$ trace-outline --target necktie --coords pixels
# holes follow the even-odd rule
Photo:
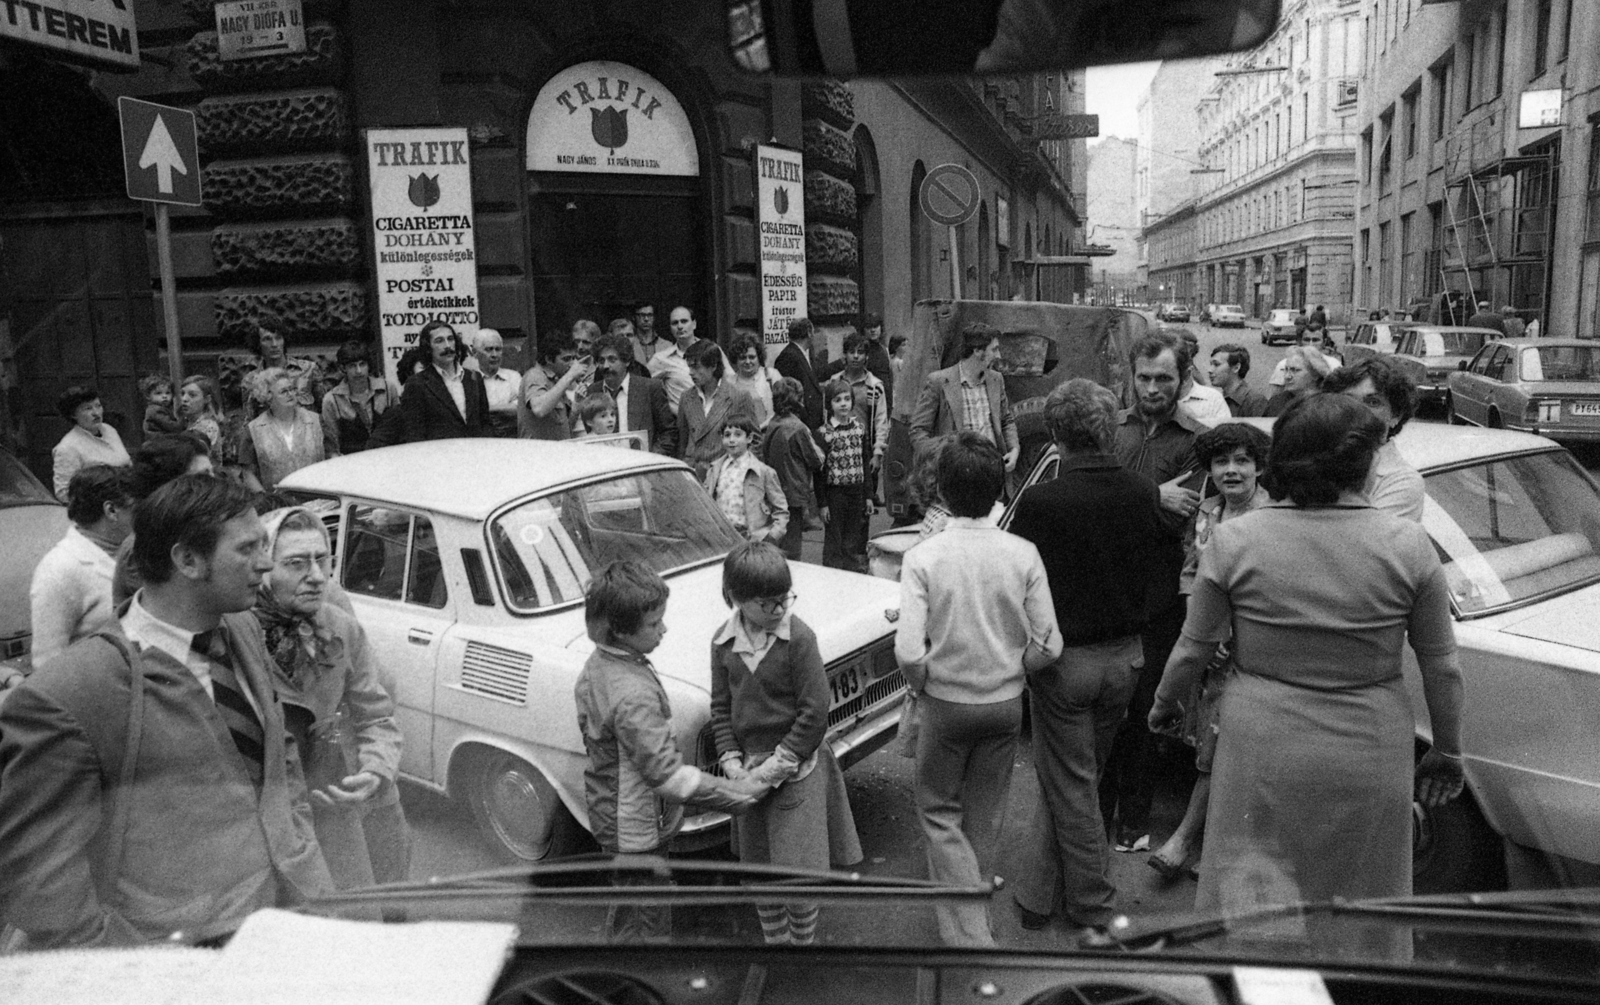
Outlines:
[[[264,732],[256,713],[245,697],[233,663],[226,636],[220,628],[195,634],[191,648],[209,660],[214,702],[243,760],[254,785],[258,788],[263,784]]]

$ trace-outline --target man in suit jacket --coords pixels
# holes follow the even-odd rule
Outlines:
[[[988,439],[1003,451],[1007,471],[1013,470],[1020,454],[1020,440],[1001,375],[989,368],[999,354],[998,332],[983,323],[971,323],[963,330],[961,357],[957,365],[928,374],[911,419],[909,434],[914,450],[919,450],[932,438],[971,429]]]
[[[723,354],[715,342],[705,340],[689,349],[688,358],[692,387],[681,397],[678,414],[679,456],[694,466],[696,477],[703,480],[712,462],[723,454],[722,431],[727,420],[735,415],[743,415],[755,422],[756,412],[754,401],[745,393],[723,383]]]
[[[658,381],[639,375],[633,368],[632,341],[624,334],[606,334],[594,343],[593,352],[596,367],[601,376],[601,381],[591,386],[596,390],[604,389],[618,405],[618,432],[645,431],[648,436],[649,447],[652,451],[669,456],[676,456],[678,441],[677,419],[671,408],[665,389]]]
[[[298,752],[288,739],[261,628],[249,611],[270,561],[251,492],[229,481],[188,474],[156,490],[136,509],[134,554],[144,582],[107,629],[72,646],[18,687],[0,709],[0,918],[27,934],[30,946],[131,945],[161,940],[177,930],[202,937],[232,930],[257,908],[292,904],[334,889],[315,834]]]
[[[402,440],[409,442],[490,435],[488,424],[489,404],[482,374],[461,366],[466,354],[464,343],[450,325],[434,320],[423,327],[418,341],[428,350],[428,360],[404,386],[401,401]]]
[[[789,344],[779,353],[773,365],[780,375],[793,378],[800,383],[803,391],[802,406],[798,414],[809,430],[814,430],[821,426],[826,416],[825,404],[820,384],[811,364],[811,349],[814,327],[808,318],[800,318],[788,323]]]

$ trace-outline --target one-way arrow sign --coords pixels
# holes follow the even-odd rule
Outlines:
[[[199,207],[202,201],[194,112],[121,96],[118,101],[127,193],[132,199]]]

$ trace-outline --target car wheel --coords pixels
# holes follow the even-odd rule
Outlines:
[[[1467,425],[1466,421],[1459,416],[1454,408],[1453,395],[1447,395],[1444,404],[1446,420],[1450,425]]]
[[[1436,808],[1413,802],[1413,889],[1418,894],[1473,892],[1502,889],[1507,885],[1503,843],[1481,814],[1470,792],[1465,791],[1455,799]]]
[[[574,853],[582,843],[582,828],[567,810],[545,775],[522,760],[502,751],[485,751],[473,755],[466,766],[465,791],[480,832],[496,854],[509,862],[534,862]]]
[[[1495,409],[1491,408],[1488,414],[1487,421],[1488,428],[1495,429],[1503,428],[1503,424],[1499,412]]]

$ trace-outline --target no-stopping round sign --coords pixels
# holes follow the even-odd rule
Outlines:
[[[919,202],[924,214],[937,224],[954,227],[965,223],[975,217],[982,199],[982,195],[977,178],[970,170],[959,164],[947,163],[938,166],[928,173],[919,189]]]

